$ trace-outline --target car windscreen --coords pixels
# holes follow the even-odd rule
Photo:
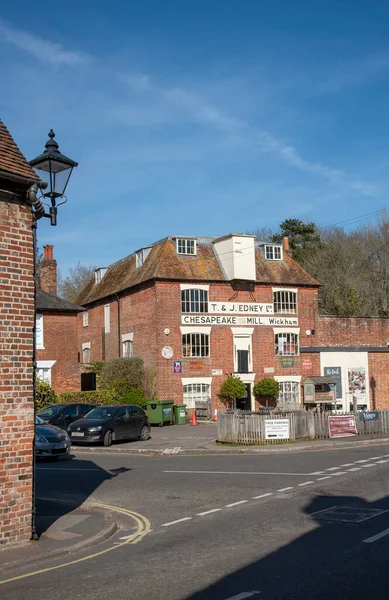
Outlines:
[[[93,419],[106,419],[110,418],[117,412],[117,408],[104,406],[100,406],[102,407],[97,407],[91,410],[84,418]]]
[[[45,418],[49,417],[53,417],[55,416],[62,410],[62,406],[47,406],[38,411],[38,415]]]
[[[44,420],[42,419],[37,415],[35,417],[35,424],[38,425],[44,425],[46,424]]]

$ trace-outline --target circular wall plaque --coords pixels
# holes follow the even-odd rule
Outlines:
[[[170,329],[169,328],[165,328],[164,331],[165,334],[168,335],[170,334]]]
[[[169,359],[172,358],[173,354],[173,350],[171,347],[167,346],[165,346],[162,350],[162,355],[165,359]]]

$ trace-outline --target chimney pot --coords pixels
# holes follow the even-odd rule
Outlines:
[[[285,252],[289,252],[290,248],[289,242],[289,238],[288,236],[284,236],[283,239],[283,249]]]
[[[44,259],[53,259],[53,245],[46,245],[43,247],[44,251]]]

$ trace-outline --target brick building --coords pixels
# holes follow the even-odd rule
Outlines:
[[[45,245],[44,250],[44,257],[40,267],[40,287],[37,291],[36,305],[37,313],[36,321],[37,341],[37,376],[49,383],[57,394],[66,391],[80,391],[80,374],[81,370],[78,357],[78,314],[84,308],[57,297],[57,263],[53,256],[53,245]]]
[[[359,407],[389,408],[389,320],[378,318],[347,318],[323,317],[318,314],[318,282],[291,258],[287,237],[282,245],[261,242],[251,235],[231,234],[221,238],[169,237],[140,250],[109,267],[98,269],[94,278],[82,292],[78,302],[88,309],[79,319],[79,352],[83,362],[106,360],[119,356],[138,356],[155,369],[157,377],[157,397],[186,403],[189,407],[210,405],[212,409],[221,407],[218,391],[227,374],[236,373],[246,385],[247,397],[236,402],[236,407],[254,409],[257,405],[252,392],[253,384],[264,377],[274,377],[280,384],[279,404],[291,409],[301,408],[305,403],[303,382],[309,376],[330,376],[337,384],[337,406],[347,411],[355,398]]]
[[[274,377],[281,383],[280,400],[296,408],[301,401],[302,356],[299,351],[300,331],[315,331],[318,325],[317,300],[319,283],[291,258],[286,238],[284,246],[277,244],[263,244],[251,235],[232,234],[221,238],[195,238],[169,237],[137,252],[107,268],[97,269],[94,280],[87,285],[78,301],[87,308],[80,322],[79,350],[84,362],[104,360],[119,356],[140,356],[146,364],[155,366],[157,377],[157,398],[205,407],[209,398],[213,409],[220,406],[218,392],[226,374],[237,373],[246,385],[247,397],[235,403],[238,408],[255,408],[255,399],[252,392],[254,383],[265,376]]]
[[[30,540],[31,534],[33,492],[32,494],[34,418],[33,395],[33,348],[34,310],[34,250],[32,209],[28,202],[28,190],[39,180],[18,148],[4,124],[0,121],[0,329],[0,536],[0,544]]]

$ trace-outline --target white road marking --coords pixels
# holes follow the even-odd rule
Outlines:
[[[253,497],[253,499],[260,499],[266,497],[274,495],[271,493],[264,493],[264,494],[257,496]]]
[[[369,463],[371,464],[364,464],[363,463],[362,468],[368,468],[373,467],[376,465]]]
[[[356,467],[352,468],[346,470],[349,472],[353,472],[361,470],[361,467]]]
[[[375,535],[364,540],[362,541],[365,543],[372,543],[378,540],[387,535],[389,535],[389,529],[387,529]]]
[[[300,487],[308,485],[314,483],[313,481],[306,481],[308,482],[304,482],[297,485],[300,486]]]
[[[197,513],[197,516],[203,516],[220,511],[221,509],[222,508],[217,508],[215,509],[209,510],[201,513]]]
[[[341,467],[346,467],[351,466],[355,463],[344,463],[346,464],[342,464]]]
[[[336,467],[331,467],[326,469],[326,471],[333,471],[338,470],[341,468],[338,466]]]
[[[241,501],[235,502],[230,504],[224,505],[227,507],[232,507],[245,503],[249,502],[247,500],[243,500]]]
[[[190,520],[193,518],[191,517],[186,517],[174,521],[162,524],[161,526],[167,527],[175,524]]]
[[[227,599],[225,600],[244,600],[253,596],[260,594],[261,592],[252,590],[254,591],[244,592],[234,596]]]
[[[376,464],[382,464],[387,463],[389,459],[384,459],[386,460],[378,460]]]
[[[224,474],[231,475],[229,474],[236,475],[273,475],[277,476],[281,475],[286,476],[306,476],[312,473],[291,473],[285,472],[287,473],[281,472],[252,472],[238,471],[240,472],[222,471],[188,470],[164,470],[163,473],[170,473],[193,474]]]
[[[329,475],[327,476],[321,477],[316,480],[319,481],[320,481],[328,479],[332,477],[333,476]]]
[[[331,475],[334,476],[341,476],[346,474],[346,472],[338,471],[339,472],[335,472]]]
[[[94,468],[60,468],[56,467],[56,468],[47,467],[41,468],[43,467],[36,467],[36,470],[45,471],[94,471],[100,471],[100,469]]]
[[[371,459],[362,459],[360,460],[354,462],[356,463],[364,463],[369,461]]]
[[[317,472],[312,472],[308,474],[310,475],[320,475],[324,474],[325,471],[315,471]]]
[[[288,491],[294,489],[294,487],[287,487],[283,488],[276,490],[279,492],[283,492]]]

